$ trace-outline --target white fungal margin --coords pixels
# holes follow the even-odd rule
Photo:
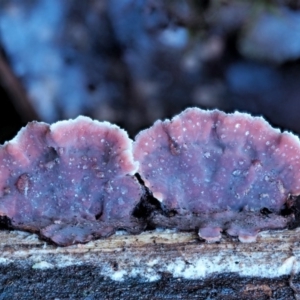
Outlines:
[[[133,142],[130,138],[127,132],[127,131],[115,124],[113,124],[107,121],[100,121],[93,119],[89,117],[81,115],[74,119],[72,119],[59,121],[50,125],[50,131],[55,132],[60,130],[61,129],[65,128],[65,126],[76,125],[80,123],[81,122],[90,123],[91,125],[95,125],[100,129],[105,130],[109,130],[113,129],[117,130],[126,143],[122,152],[126,153],[130,162],[132,166],[132,170],[127,174],[132,175],[134,175],[137,171],[139,168],[139,162],[134,160],[133,153]]]

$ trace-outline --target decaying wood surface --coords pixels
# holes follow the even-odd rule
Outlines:
[[[103,299],[109,299],[113,296],[117,299],[135,299],[143,289],[142,300],[152,296],[159,291],[158,284],[164,282],[160,289],[169,289],[160,295],[156,295],[156,299],[165,299],[173,293],[168,285],[182,286],[172,299],[207,299],[207,294],[201,298],[200,292],[209,292],[213,286],[223,288],[212,299],[253,299],[254,295],[258,299],[297,299],[300,286],[297,279],[299,275],[300,247],[299,239],[300,229],[265,232],[260,233],[256,243],[243,243],[225,236],[220,243],[208,243],[199,240],[195,233],[178,233],[170,231],[160,231],[148,232],[138,235],[128,235],[120,233],[109,238],[90,242],[88,244],[65,247],[58,247],[39,240],[36,235],[17,231],[0,231],[0,254],[1,274],[5,273],[6,278],[25,269],[30,278],[44,274],[44,278],[51,277],[53,273],[66,279],[73,272],[85,272],[87,278],[92,271],[86,272],[92,268],[94,281],[97,276],[106,284],[102,291]],[[122,291],[135,290],[135,294],[119,297],[114,294],[117,290]],[[221,292],[226,288],[232,290],[235,296],[228,297]],[[192,286],[195,291],[187,296],[185,289]],[[7,275],[7,268],[11,269],[11,275]],[[15,277],[7,279],[14,283]],[[68,282],[74,281],[68,281],[63,284],[68,287]],[[23,299],[21,293],[18,298]],[[23,282],[18,282],[19,287]],[[82,291],[78,288],[78,294]],[[281,292],[283,296],[279,298]]]

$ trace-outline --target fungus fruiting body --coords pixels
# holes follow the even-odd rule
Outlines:
[[[238,236],[243,241],[254,241],[259,230],[274,228],[284,228],[287,224],[287,218],[280,215],[290,195],[300,195],[300,143],[298,138],[291,133],[283,132],[273,128],[261,117],[253,117],[244,113],[226,114],[218,110],[206,111],[196,108],[189,108],[171,120],[158,121],[151,127],[139,133],[136,138],[134,145],[134,158],[141,164],[138,171],[145,184],[159,201],[167,212],[172,212],[176,216],[170,217],[155,214],[152,221],[156,226],[176,227],[183,230],[188,230],[198,228],[200,236],[207,240],[216,241],[220,239],[220,231],[226,231],[229,235]]]
[[[272,128],[263,118],[255,117],[242,113],[226,114],[218,110],[206,111],[196,108],[189,108],[171,120],[158,121],[151,127],[138,134],[133,145],[126,132],[118,127],[107,122],[94,121],[86,117],[79,117],[75,120],[61,121],[52,125],[36,122],[29,123],[14,139],[0,146],[0,218],[8,218],[13,228],[36,232],[60,245],[69,245],[111,235],[118,229],[124,229],[131,233],[141,232],[147,222],[150,227],[164,227],[182,230],[198,230],[199,236],[209,241],[220,241],[222,231],[245,242],[254,241],[259,230],[285,228],[293,218],[292,212],[282,214],[300,193],[300,141],[295,135]],[[144,188],[134,176],[136,172],[156,199],[160,201],[160,208],[155,204],[150,210],[150,215],[137,217],[136,211],[145,195]]]
[[[132,150],[132,143],[126,132],[118,127],[107,122],[98,122],[85,117],[79,117],[74,120],[58,122],[50,126],[44,123],[32,122],[22,129],[15,138],[0,147],[0,216],[9,218],[12,227],[37,232],[58,244],[65,245],[81,242],[86,242],[97,237],[104,237],[109,235],[119,228],[126,229],[131,232],[141,230],[132,215],[132,211],[140,200],[142,193],[142,188],[133,175],[137,169],[137,163],[133,161]]]

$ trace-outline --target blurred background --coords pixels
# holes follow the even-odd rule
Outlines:
[[[157,119],[169,118],[190,106],[212,109],[216,108],[229,112],[237,110],[263,116],[274,126],[300,134],[300,0],[231,1],[211,0],[70,0],[0,0],[0,142],[10,139],[29,121],[38,120],[50,123],[63,119],[73,118],[81,114],[100,120],[105,120],[116,123],[127,130],[132,138],[140,130],[151,125]]]

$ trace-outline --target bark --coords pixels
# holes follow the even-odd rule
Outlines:
[[[27,299],[33,297],[37,299],[192,299],[298,299],[300,288],[299,263],[299,229],[259,233],[257,242],[246,244],[225,236],[220,243],[204,243],[193,233],[178,233],[170,231],[147,232],[137,235],[118,234],[106,239],[90,242],[86,244],[66,247],[58,247],[39,240],[36,235],[15,231],[0,231],[0,289],[0,299]]]

